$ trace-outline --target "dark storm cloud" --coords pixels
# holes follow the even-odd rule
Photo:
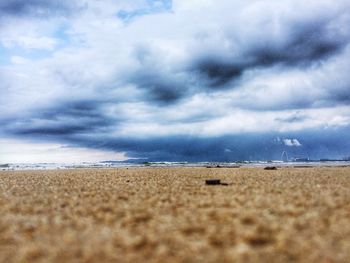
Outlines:
[[[178,79],[165,73],[163,74],[151,69],[146,68],[142,70],[144,71],[139,71],[133,74],[127,81],[127,83],[132,83],[138,88],[145,92],[145,96],[143,99],[146,101],[150,101],[157,104],[161,105],[165,105],[177,102],[179,100],[186,95],[187,90],[186,83],[182,82]]]
[[[186,96],[189,90],[187,80],[184,80],[178,77],[175,72],[168,72],[163,69],[164,67],[158,65],[162,59],[155,49],[148,45],[137,45],[133,50],[133,58],[137,61],[139,68],[127,76],[125,80],[125,84],[132,84],[144,92],[144,96],[142,100],[157,104],[162,106],[178,102],[181,98]]]
[[[204,75],[207,79],[206,85],[213,88],[218,87],[223,87],[224,85],[229,83],[232,79],[236,79],[240,77],[248,67],[248,65],[235,64],[231,62],[227,61],[217,60],[213,58],[203,59],[196,65],[196,70],[200,75]]]
[[[281,45],[278,45],[274,47],[258,46],[255,50],[253,49],[252,53],[258,65],[272,65],[276,63],[283,63],[287,65],[309,64],[315,61],[326,58],[340,51],[348,42],[347,36],[349,35],[343,36],[338,33],[334,36],[334,32],[330,29],[327,28],[331,21],[323,20],[307,23],[302,23],[300,22],[292,25],[290,30],[289,39]]]
[[[243,41],[238,50],[227,51],[224,56],[220,53],[205,54],[202,58],[194,59],[193,72],[199,74],[200,78],[205,78],[207,86],[211,88],[221,88],[228,84],[233,80],[239,80],[246,71],[253,69],[263,69],[279,65],[283,67],[294,68],[306,67],[337,54],[343,50],[349,42],[349,32],[344,33],[335,31],[333,28],[328,28],[333,18],[325,19],[321,17],[319,21],[303,21],[286,25],[285,31],[289,33],[287,38],[281,40],[278,35],[273,38],[268,34],[265,39],[252,39],[251,42]],[[231,43],[233,47],[237,38],[232,38]],[[241,55],[232,55],[236,53]]]
[[[43,17],[55,15],[68,15],[82,7],[77,5],[75,1],[63,0],[58,1],[54,0],[5,0],[0,2],[0,15],[5,16],[32,16]]]
[[[78,124],[61,124],[57,123],[53,124],[35,125],[32,125],[31,123],[22,123],[27,126],[28,125],[31,127],[27,128],[21,128],[14,132],[13,134],[17,135],[28,136],[49,136],[47,137],[55,136],[68,135],[76,133],[81,133],[85,132],[88,130],[92,131],[87,127],[89,126],[82,126]]]
[[[338,80],[345,83],[346,83],[344,87],[341,89],[337,89],[333,90],[327,94],[327,103],[332,102],[335,104],[339,104],[350,105],[350,80],[347,84],[344,80]]]
[[[106,115],[103,109],[104,102],[98,101],[73,101],[63,102],[55,106],[38,109],[23,116],[16,116],[10,119],[2,120],[3,130],[12,135],[27,136],[54,136],[90,133],[106,131],[111,125],[115,125],[119,122],[118,118]]]
[[[101,137],[85,135],[82,136],[74,135],[66,137],[66,141],[80,146],[98,149],[111,150],[122,152],[126,152],[127,156],[133,158],[147,159],[149,161],[190,161],[194,162],[205,161],[228,161],[251,160],[281,160],[283,151],[288,151],[289,158],[310,158],[317,159],[326,158],[330,156],[334,158],[341,158],[350,155],[350,127],[325,131],[313,130],[307,130],[302,132],[280,133],[255,133],[225,136],[203,138],[190,136],[178,136],[151,138],[146,139],[128,138],[114,138],[106,136]],[[279,138],[291,138],[297,138],[303,146],[291,148],[285,145]],[[339,141],[339,136],[344,139]]]
[[[148,139],[126,138],[109,138],[105,136],[102,138],[85,136],[73,136],[67,140],[73,140],[77,145],[91,148],[102,149],[126,152],[128,157],[135,158],[148,158],[149,161],[227,161],[235,159],[238,160],[248,159],[251,150],[265,144],[266,143],[255,144],[259,140],[254,136],[233,136],[229,137],[225,136],[217,138],[202,138],[187,136],[179,136],[163,137]],[[231,148],[234,153],[228,154],[224,149]],[[265,151],[260,151],[259,154],[265,154]],[[241,149],[244,145],[244,150]]]
[[[86,100],[80,101],[67,101],[63,102],[57,106],[52,108],[44,109],[37,114],[42,118],[49,119],[58,119],[61,117],[73,117],[82,118],[87,117],[94,118],[98,118],[102,116],[99,107],[101,103],[100,101]]]

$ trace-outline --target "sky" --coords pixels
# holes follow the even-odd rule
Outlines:
[[[350,155],[350,2],[346,0],[249,0],[103,0],[1,0],[0,8],[0,163],[15,162],[70,162],[139,159],[154,161],[226,161],[249,160],[279,160],[286,151],[291,158],[342,158]]]

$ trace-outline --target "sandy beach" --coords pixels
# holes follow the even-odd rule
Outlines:
[[[261,168],[148,168],[92,169],[39,171],[0,171],[0,262],[6,263],[17,262],[350,262],[350,168],[320,168],[284,168],[268,171]],[[228,185],[205,185],[205,179],[219,179]]]

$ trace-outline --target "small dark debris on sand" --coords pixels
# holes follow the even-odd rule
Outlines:
[[[219,179],[209,179],[205,181],[206,185],[222,185],[226,186],[229,184],[225,183],[221,183],[221,180]]]
[[[273,166],[267,166],[269,167],[265,167],[264,170],[277,170],[277,167]]]
[[[206,183],[206,185],[220,185],[221,184],[221,180],[217,179],[209,179],[205,181]]]

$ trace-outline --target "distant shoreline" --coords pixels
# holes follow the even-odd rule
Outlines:
[[[204,168],[229,168],[227,169],[236,168],[262,168],[272,166],[279,168],[300,168],[323,167],[350,167],[350,161],[323,161],[301,162],[278,162],[280,161],[266,162],[261,161],[255,162],[250,162],[202,162],[198,163],[182,162],[158,162],[136,163],[108,162],[92,163],[65,164],[53,163],[22,164],[4,164],[0,165],[0,171],[13,171],[20,170],[18,171],[35,170],[50,170],[73,169],[96,169],[131,168],[197,168],[195,167]]]

